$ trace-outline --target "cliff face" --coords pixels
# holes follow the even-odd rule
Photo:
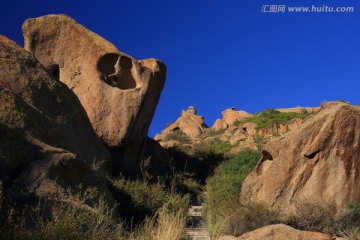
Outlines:
[[[43,66],[29,53],[12,41],[0,35],[0,175],[0,179],[7,193],[13,199],[34,195],[40,197],[48,197],[52,199],[65,199],[66,188],[82,184],[86,187],[95,186],[103,191],[107,199],[111,201],[112,197],[106,185],[104,176],[110,160],[110,153],[98,138],[91,126],[85,111],[74,93],[64,84],[49,76]],[[92,164],[99,166],[103,163],[103,167],[95,171],[91,168]]]
[[[337,102],[331,102],[323,105],[321,111],[307,119],[299,128],[295,129],[280,137],[271,141],[265,145],[262,158],[256,167],[244,181],[241,193],[241,201],[263,202],[272,207],[291,210],[297,200],[311,200],[319,202],[326,200],[334,200],[339,206],[351,201],[360,202],[359,180],[360,162],[360,107]]]
[[[27,20],[23,25],[23,32],[25,40],[25,49],[32,53],[47,69],[50,74],[64,83],[76,94],[85,110],[96,133],[110,150],[113,158],[113,171],[115,175],[122,169],[129,172],[136,172],[139,162],[143,157],[143,150],[149,127],[165,81],[166,67],[161,61],[154,59],[137,60],[121,52],[113,45],[101,37],[82,26],[66,15],[51,15]]]

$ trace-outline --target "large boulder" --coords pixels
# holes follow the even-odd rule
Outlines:
[[[242,201],[253,201],[266,203],[271,207],[280,209],[284,211],[292,211],[296,202],[309,200],[321,203],[325,200],[334,202],[340,206],[352,201],[360,202],[360,107],[338,102],[330,102],[323,104],[321,111],[308,118],[303,124],[280,137],[266,144],[263,151],[263,156],[255,168],[248,176],[243,183],[240,197]]]
[[[232,125],[237,121],[241,121],[247,118],[251,118],[252,116],[252,114],[246,112],[241,110],[237,112],[235,108],[229,108],[222,112],[222,114],[224,122],[228,125]]]
[[[278,224],[274,225],[271,225],[263,227],[245,234],[239,237],[225,236],[219,238],[218,240],[329,240],[327,239],[346,240],[342,238],[331,238],[331,236],[326,234],[314,232],[309,232],[298,230],[286,225],[282,224]]]
[[[113,156],[113,170],[116,175],[121,167],[127,172],[135,172],[143,155],[143,147],[145,143],[149,127],[165,81],[166,67],[161,61],[154,59],[137,60],[121,52],[113,45],[106,40],[82,26],[66,15],[49,15],[42,17],[27,20],[23,25],[23,33],[25,40],[25,49],[34,54],[37,59],[46,67],[51,74],[69,87],[76,94],[84,108],[96,133],[111,151]]]
[[[233,126],[237,121],[239,122],[247,118],[251,118],[252,116],[252,114],[246,112],[241,110],[240,111],[236,111],[236,109],[232,107],[225,110],[222,113],[223,118],[221,119],[217,119],[214,123],[212,127],[213,130],[218,131],[226,129],[230,126]]]
[[[33,196],[56,200],[64,200],[68,188],[75,188],[80,184],[85,187],[95,187],[102,190],[108,200],[113,201],[112,195],[106,185],[106,169],[111,157],[109,152],[97,136],[92,127],[82,106],[74,93],[64,84],[50,77],[43,66],[29,53],[12,41],[0,34],[0,180],[8,197],[14,201],[18,198]]]

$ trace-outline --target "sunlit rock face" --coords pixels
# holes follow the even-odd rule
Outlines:
[[[92,125],[97,134],[112,152],[113,156],[113,171],[116,175],[121,167],[126,171],[135,171],[139,161],[142,157],[144,144],[153,115],[165,82],[166,72],[166,67],[161,61],[154,59],[137,60],[119,51],[113,44],[82,26],[66,15],[50,15],[28,20],[23,24],[23,33],[25,40],[25,49],[34,54],[39,61],[46,67],[51,75],[67,85],[77,96],[85,109]]]
[[[294,129],[280,137],[268,142],[264,147],[263,156],[255,168],[247,177],[242,185],[241,200],[245,202],[263,202],[272,207],[287,211],[293,210],[295,204],[300,201],[312,201],[316,202],[333,201],[340,206],[352,201],[360,201],[360,124],[360,107],[338,102],[330,102],[322,105],[321,110],[307,119],[299,128]]]

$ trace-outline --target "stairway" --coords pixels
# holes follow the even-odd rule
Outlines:
[[[188,213],[187,222],[186,235],[185,239],[190,240],[211,240],[209,234],[204,227],[202,221],[202,206],[190,206]]]

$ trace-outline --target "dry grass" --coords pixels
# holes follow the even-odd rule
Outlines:
[[[17,208],[9,208],[6,212],[6,218],[2,216],[0,224],[0,239],[5,240],[19,239],[20,240],[46,240],[50,239],[55,240],[96,240],[100,239],[113,240],[158,240],[162,239],[179,240],[184,232],[189,199],[188,196],[183,196],[172,194],[155,214],[146,218],[144,222],[131,231],[125,228],[125,224],[119,219],[115,217],[114,208],[109,208],[103,197],[96,197],[97,192],[96,189],[87,189],[79,193],[72,195],[78,204],[46,202],[40,201],[38,206],[33,208],[29,207],[22,208],[15,210]],[[85,202],[89,204],[87,208],[79,208],[79,206]]]
[[[351,228],[344,230],[340,232],[340,236],[346,238],[348,240],[360,240],[360,231],[359,227],[355,227]]]
[[[184,233],[186,224],[186,214],[188,207],[188,198],[186,195],[185,197],[173,196],[173,200],[167,203],[157,212],[155,216],[146,219],[142,225],[132,233],[132,239],[141,240],[180,240]]]
[[[245,233],[271,224],[280,223],[281,221],[281,217],[278,212],[274,211],[270,209],[265,205],[261,203],[254,203],[242,204],[234,202],[233,206],[226,211],[223,209],[221,213],[217,213],[216,219],[208,219],[207,223],[213,225],[207,225],[213,239],[216,239],[221,236],[226,235],[239,236]]]
[[[319,203],[314,201],[308,200],[298,201],[295,205],[295,213],[289,217],[289,223],[296,228],[299,229],[311,231],[326,232],[334,232],[334,227],[336,227],[337,213],[337,205],[333,202],[327,202]]]

